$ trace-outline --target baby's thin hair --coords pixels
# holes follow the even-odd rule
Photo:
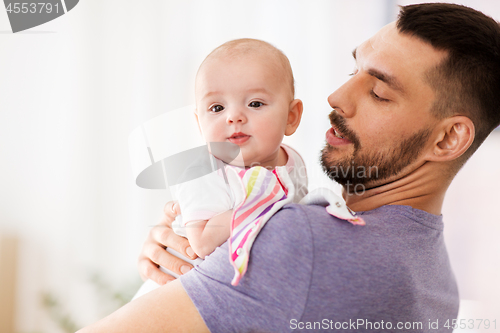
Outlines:
[[[198,70],[198,73],[205,62],[212,57],[222,55],[226,56],[230,58],[234,58],[254,52],[259,49],[265,49],[269,51],[274,55],[281,65],[286,77],[289,81],[292,94],[292,98],[295,95],[294,80],[293,72],[288,58],[282,51],[271,44],[262,40],[247,38],[242,38],[229,41],[215,48],[203,61]]]

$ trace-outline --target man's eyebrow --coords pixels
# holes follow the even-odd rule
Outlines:
[[[399,92],[403,93],[405,92],[402,85],[395,77],[377,70],[375,69],[370,69],[366,72],[370,75],[385,83],[392,89],[399,91]],[[352,51],[352,55],[355,60],[356,60],[357,48],[356,48]]]
[[[402,85],[401,84],[395,77],[385,73],[379,71],[375,69],[368,69],[367,72],[370,75],[387,84],[391,89],[396,90],[402,93],[404,93],[405,92]]]

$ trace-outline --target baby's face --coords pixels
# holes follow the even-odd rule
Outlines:
[[[202,133],[206,142],[230,142],[239,146],[241,153],[231,164],[241,166],[276,166],[280,145],[286,130],[290,104],[293,99],[289,81],[279,63],[262,54],[254,54],[230,58],[223,56],[210,58],[204,63],[197,76],[196,87],[197,116]]]

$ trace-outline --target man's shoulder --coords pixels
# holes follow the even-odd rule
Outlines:
[[[356,227],[349,222],[338,218],[329,214],[324,206],[318,205],[310,205],[296,204],[292,203],[286,205],[274,215],[268,221],[264,230],[269,233],[278,233],[280,234],[299,233],[303,238],[309,229],[315,235],[327,237],[335,237],[340,234],[353,232]],[[325,234],[324,231],[330,231]]]
[[[333,217],[326,210],[324,206],[316,205],[308,205],[293,203],[287,204],[280,210],[273,215],[271,219],[276,223],[289,223],[310,224],[312,218],[322,220],[328,220]]]
[[[357,214],[370,222],[369,227],[377,226],[380,227],[386,226],[390,228],[399,226],[403,222],[410,224],[415,224],[425,228],[435,229],[441,231],[443,230],[442,216],[437,216],[418,209],[415,209],[409,206],[387,205],[372,210],[360,212]],[[272,217],[273,223],[287,224],[291,222],[301,224],[313,224],[316,226],[325,226],[337,228],[341,228],[345,226],[354,226],[345,220],[336,217],[329,214],[323,205],[305,205],[292,203],[286,205]],[[361,227],[356,230],[362,230]]]
[[[263,237],[269,237],[290,238],[290,242],[300,237],[303,243],[309,240],[312,241],[312,228],[316,228],[330,224],[332,216],[327,213],[325,207],[312,205],[305,205],[292,203],[286,205],[272,216],[266,224],[259,235],[261,238],[261,234],[268,235]]]
[[[252,257],[256,253],[260,252],[267,257],[266,253],[279,253],[280,258],[303,258],[309,261],[313,250],[313,239],[311,222],[307,212],[309,209],[306,205],[292,204],[288,204],[272,216],[260,232],[252,249]]]
[[[347,221],[330,215],[323,206],[311,205],[290,204],[285,206],[269,220],[259,236],[266,239],[266,243],[274,244],[280,247],[295,248],[298,241],[304,249],[313,249],[313,255],[320,255],[321,249],[334,253],[345,264],[349,263],[356,267],[361,261],[368,267],[377,265],[383,261],[390,267],[394,267],[393,263],[403,260],[407,257],[417,256],[422,253],[421,244],[428,244],[428,251],[445,255],[445,248],[437,240],[442,239],[442,218],[407,206],[385,206],[369,211],[359,213],[367,225],[354,225]],[[325,260],[320,256],[314,260]],[[326,260],[332,262],[331,258]]]
[[[317,257],[319,248],[330,248],[334,243],[336,248],[350,248],[357,242],[362,242],[362,238],[367,237],[367,230],[362,230],[363,227],[353,225],[349,222],[338,218],[329,214],[324,206],[316,205],[288,204],[271,217],[259,234],[252,249],[254,253],[262,251],[262,253],[288,253],[283,255],[291,259],[295,257],[314,261],[320,259]]]

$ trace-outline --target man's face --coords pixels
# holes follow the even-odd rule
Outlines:
[[[372,187],[400,178],[416,169],[420,165],[424,163],[421,152],[426,146],[430,134],[437,121],[430,112],[435,96],[434,92],[426,81],[426,72],[439,65],[446,56],[445,52],[435,50],[432,46],[415,37],[400,34],[397,30],[394,22],[382,29],[375,35],[356,49],[353,53],[356,65],[351,79],[329,96],[328,101],[333,110],[330,116],[332,127],[326,134],[327,144],[323,150],[321,159],[323,167],[330,177],[345,186],[360,184]]]

